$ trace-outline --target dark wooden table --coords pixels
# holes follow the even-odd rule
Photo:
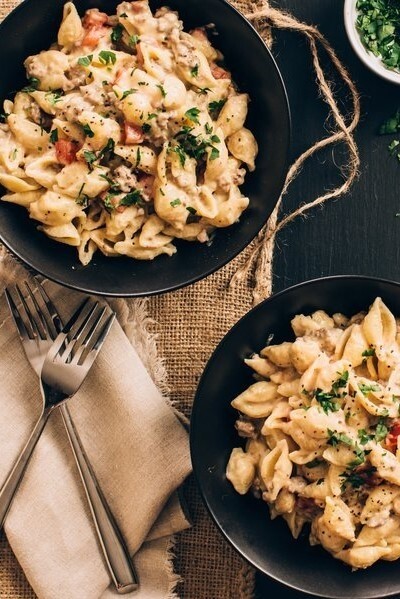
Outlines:
[[[286,9],[299,19],[318,26],[333,46],[347,67],[360,92],[362,101],[362,117],[356,136],[361,156],[361,168],[360,177],[347,195],[337,200],[328,202],[323,209],[317,208],[306,219],[298,218],[278,235],[274,266],[274,292],[300,282],[321,276],[339,274],[360,274],[400,280],[400,218],[395,216],[400,210],[400,162],[389,154],[387,147],[393,137],[376,135],[380,124],[400,107],[400,87],[388,83],[371,73],[353,53],[344,29],[342,0],[278,0],[274,5]],[[324,123],[327,116],[327,107],[317,95],[307,43],[298,33],[276,32],[273,52],[285,81],[291,106],[293,134],[291,156],[292,160],[315,141],[325,134]],[[321,192],[337,185],[341,179],[334,162],[341,164],[344,157],[342,151],[338,148],[320,154],[308,164],[292,187],[284,202],[283,212],[289,212],[301,203],[317,197]],[[307,595],[292,591],[260,574],[257,580],[257,599],[302,599]]]

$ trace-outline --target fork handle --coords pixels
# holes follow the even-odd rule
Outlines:
[[[137,577],[121,533],[102,493],[93,471],[86,456],[67,405],[63,404],[60,409],[65,426],[83,484],[98,536],[112,580],[118,593],[123,594],[131,592],[137,589],[139,585]]]
[[[39,439],[49,417],[54,408],[50,407],[44,409],[31,434],[25,446],[19,456],[5,482],[0,490],[0,529],[1,529],[21,481],[34,449]]]

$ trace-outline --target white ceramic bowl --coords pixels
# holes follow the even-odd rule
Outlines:
[[[347,34],[350,42],[355,52],[363,63],[371,70],[381,77],[393,83],[400,85],[400,72],[398,71],[388,69],[382,62],[380,58],[375,56],[373,53],[367,50],[361,41],[360,36],[356,27],[356,21],[358,13],[356,8],[357,0],[345,0],[344,7],[344,21]]]

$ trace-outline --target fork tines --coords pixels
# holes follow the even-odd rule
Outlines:
[[[17,284],[13,287],[6,288],[5,295],[9,308],[14,318],[21,339],[38,339],[45,340],[49,337],[55,339],[61,328],[61,323],[55,308],[43,287],[39,283],[36,288],[37,294],[25,280],[27,295],[24,295],[21,287]]]
[[[84,301],[58,336],[48,355],[48,359],[76,365],[80,365],[84,363],[87,367],[88,360],[93,361],[101,347],[110,329],[115,318],[115,313],[113,312],[107,316],[108,308],[100,306],[98,301],[94,301],[88,298]]]

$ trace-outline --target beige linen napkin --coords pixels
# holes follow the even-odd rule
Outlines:
[[[174,492],[190,471],[190,462],[187,433],[160,393],[119,323],[116,321],[102,350],[81,389],[69,404],[79,434],[109,505],[120,527],[134,561],[141,583],[139,591],[129,594],[132,599],[164,599],[176,597],[173,590],[178,577],[172,572],[171,555],[173,545],[172,534],[189,526]],[[6,521],[5,530],[10,543],[32,587],[40,599],[107,599],[118,596],[112,586],[92,522],[86,499],[60,416],[57,411],[52,416],[38,444]],[[25,442],[40,411],[41,400],[36,377],[25,356],[2,295],[0,301],[0,485],[3,483],[15,459]],[[64,319],[69,316],[82,299],[82,295],[51,283],[45,283],[46,288]],[[27,273],[10,260],[7,270],[1,269],[1,291],[12,269],[16,269],[19,282]],[[143,342],[143,331],[138,330],[138,342],[142,350],[149,352],[149,345]]]

